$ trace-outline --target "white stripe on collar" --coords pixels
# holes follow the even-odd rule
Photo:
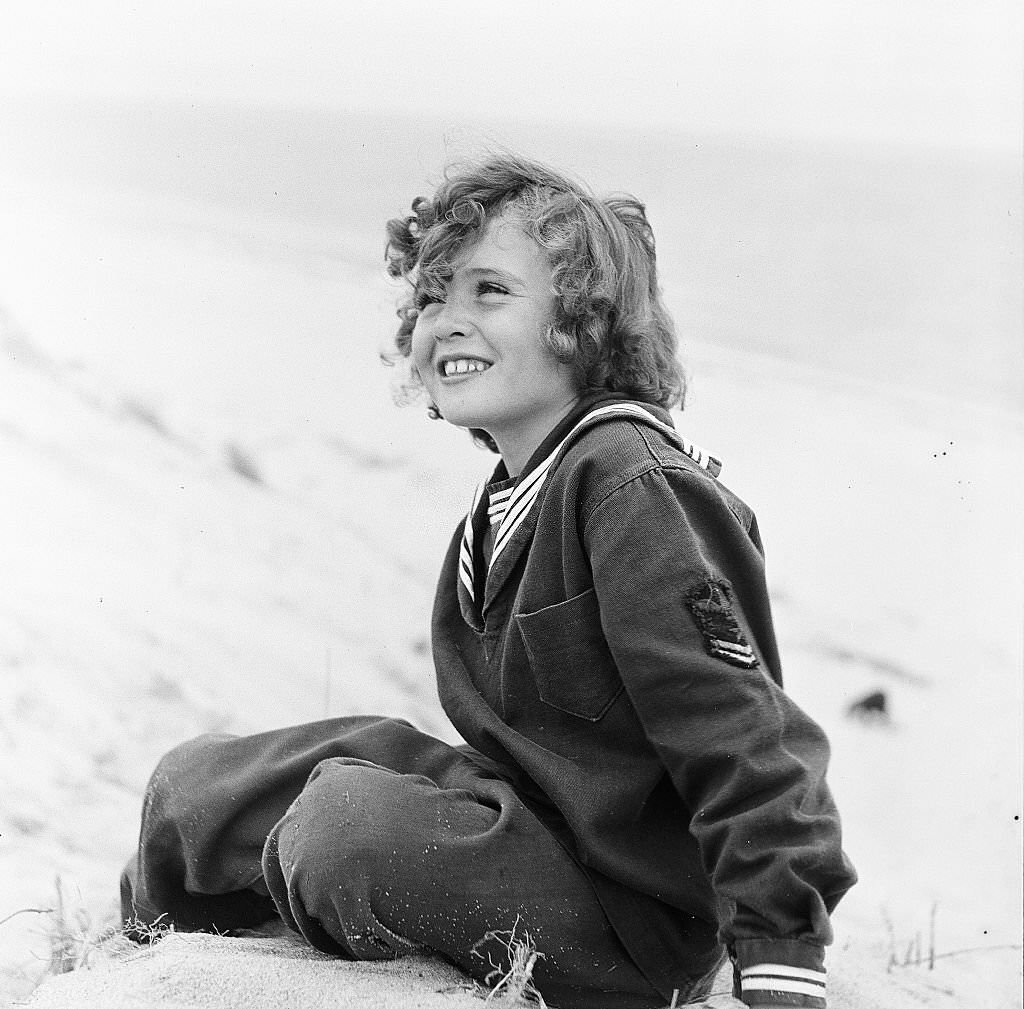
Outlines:
[[[499,490],[493,489],[488,492],[488,517],[491,524],[495,529],[499,527],[507,511],[508,503],[513,487],[509,486]]]
[[[473,519],[482,497],[486,488],[486,480],[476,488],[469,512],[465,521],[459,561],[459,577],[472,599],[475,595],[474,586],[474,544]]]

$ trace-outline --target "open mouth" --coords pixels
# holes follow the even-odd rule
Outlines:
[[[438,365],[438,371],[444,377],[453,377],[485,372],[491,366],[489,362],[474,358],[443,359]]]

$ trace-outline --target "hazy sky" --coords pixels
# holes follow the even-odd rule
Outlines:
[[[502,4],[465,0],[276,0],[138,0],[6,0],[0,20],[0,92],[104,96],[326,105],[361,110],[419,110],[477,117],[618,121],[689,128],[1018,147],[1021,128],[1022,16],[1015,0],[789,0],[785,2],[653,0],[506,0]]]

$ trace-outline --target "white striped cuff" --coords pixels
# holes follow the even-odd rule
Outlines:
[[[812,1007],[824,1007],[826,991],[826,971],[771,963],[761,963],[741,970],[741,988],[746,1000],[754,1003],[773,1002],[789,1005],[802,1005]],[[791,997],[798,996],[798,1000]]]

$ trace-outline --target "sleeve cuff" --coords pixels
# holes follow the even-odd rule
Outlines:
[[[737,940],[735,944],[735,960],[739,985],[738,997],[747,1005],[802,1007],[806,1009],[826,1009],[826,974],[823,964],[823,948],[796,940]]]

